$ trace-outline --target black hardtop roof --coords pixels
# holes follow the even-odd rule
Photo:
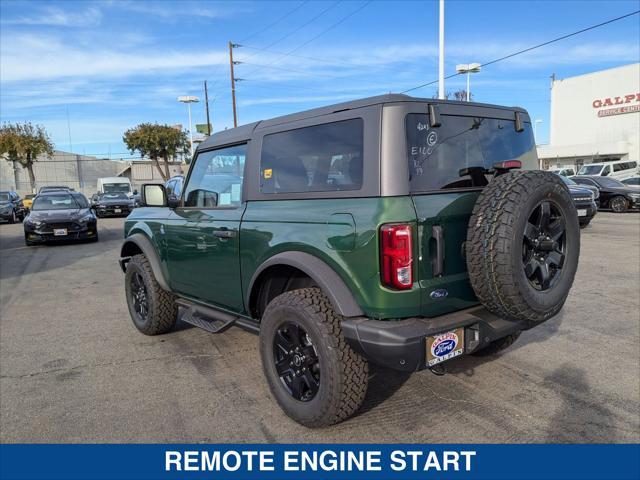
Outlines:
[[[349,110],[382,104],[405,102],[434,103],[473,107],[483,107],[487,108],[526,112],[525,110],[519,107],[510,107],[472,102],[465,102],[414,97],[403,94],[389,94],[369,97],[307,110],[255,122],[215,133],[199,145],[199,150],[219,145],[225,145],[247,140],[256,128],[265,128],[287,123],[330,114],[340,111]]]

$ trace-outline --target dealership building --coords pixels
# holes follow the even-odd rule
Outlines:
[[[569,78],[552,80],[551,91],[550,131],[549,144],[537,146],[543,169],[558,166],[580,166],[587,163],[618,160],[640,160],[640,63],[628,65]]]

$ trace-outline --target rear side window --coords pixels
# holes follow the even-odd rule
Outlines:
[[[530,122],[523,123],[524,130],[520,132],[515,131],[514,120],[441,115],[441,126],[434,128],[430,127],[427,114],[407,114],[406,121],[407,149],[410,177],[410,190],[415,193],[442,189],[482,187],[488,184],[486,173],[495,163],[508,160],[521,160],[524,169],[537,168],[538,164]]]
[[[358,190],[362,188],[363,170],[363,120],[358,118],[271,134],[264,137],[262,147],[260,176],[261,192],[266,194]]]

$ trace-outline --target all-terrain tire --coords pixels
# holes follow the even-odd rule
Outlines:
[[[518,339],[521,334],[521,330],[510,335],[501,338],[494,341],[490,343],[485,347],[479,350],[474,351],[471,355],[480,356],[489,356],[497,353],[509,347]]]
[[[134,324],[138,330],[146,335],[156,335],[169,332],[175,325],[178,314],[178,307],[175,301],[175,296],[161,288],[156,280],[149,262],[146,256],[141,253],[132,257],[127,264],[125,279],[125,290],[128,308]],[[139,275],[143,282],[148,303],[148,313],[144,317],[135,310],[132,289],[132,281],[135,275]]]
[[[326,426],[338,423],[353,415],[359,408],[364,400],[368,381],[368,362],[349,347],[341,332],[341,316],[335,312],[326,295],[318,288],[304,288],[283,293],[269,303],[262,317],[260,332],[260,349],[264,373],[272,393],[285,413],[300,424],[313,428]],[[294,322],[304,329],[312,342],[319,360],[319,386],[316,394],[311,400],[301,401],[293,397],[276,371],[273,342],[278,330],[287,322]]]
[[[520,321],[528,328],[555,315],[563,306],[572,285],[577,268],[580,245],[580,235],[577,213],[568,189],[557,175],[541,171],[514,171],[496,177],[481,193],[474,207],[468,228],[466,246],[466,259],[471,285],[482,304],[493,313],[509,320]],[[531,228],[530,216],[543,205],[553,209],[558,215],[553,224],[563,218],[564,232],[558,241],[563,243],[562,263],[553,270],[553,284],[537,289],[525,272],[525,228]],[[536,274],[541,274],[542,269],[536,269]]]

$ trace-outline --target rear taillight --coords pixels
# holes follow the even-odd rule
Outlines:
[[[380,230],[381,242],[381,279],[383,284],[391,288],[400,289],[410,289],[413,283],[412,272],[412,230],[410,225],[404,224],[389,224],[382,226]]]

